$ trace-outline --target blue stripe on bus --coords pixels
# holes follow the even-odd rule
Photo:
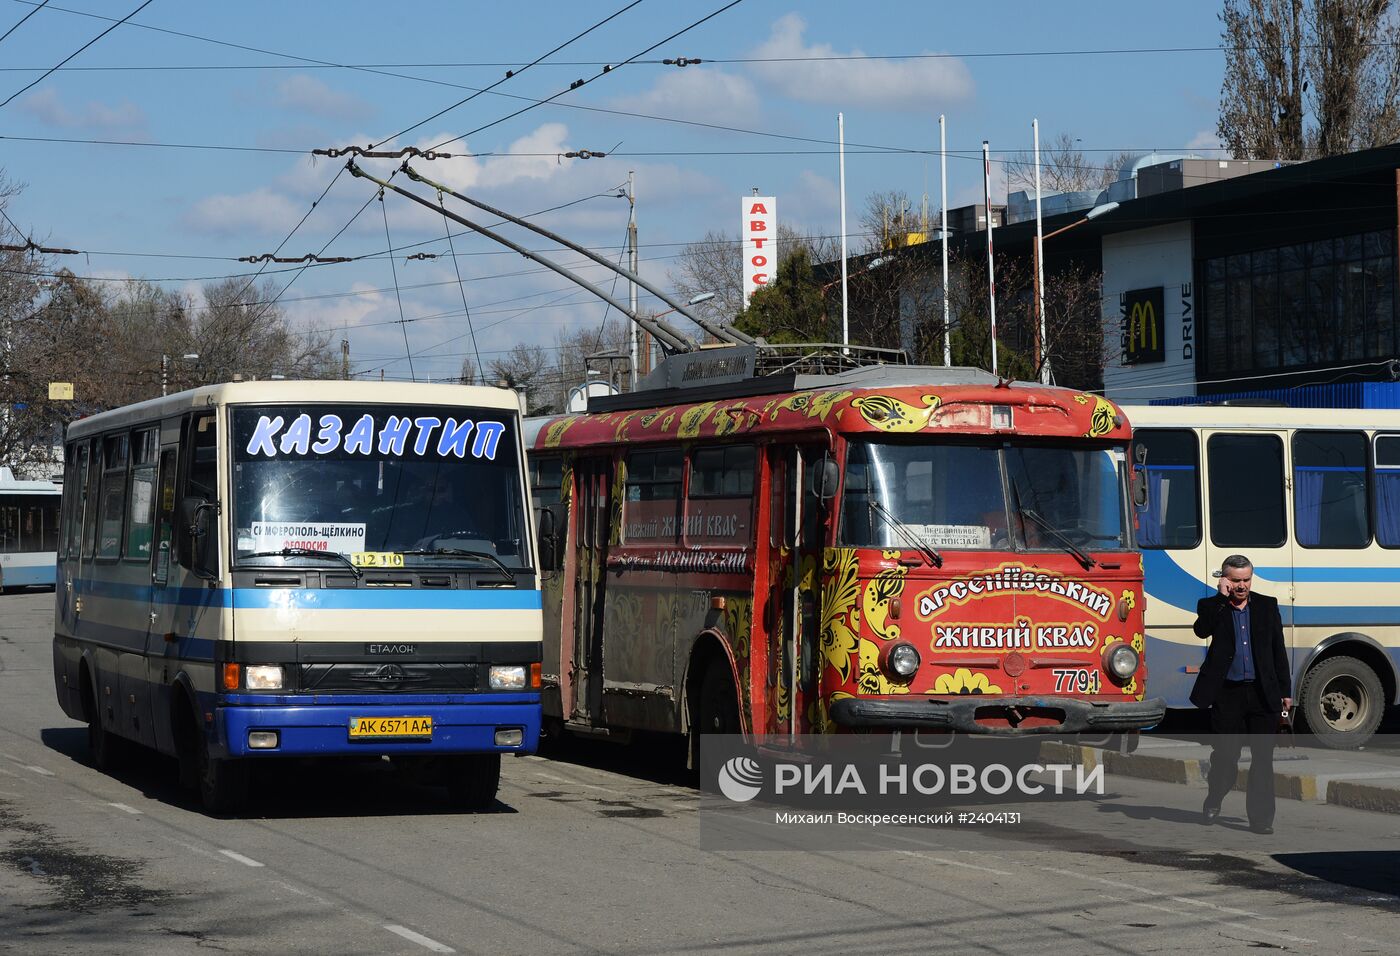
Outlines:
[[[1291,579],[1296,583],[1377,583],[1400,582],[1400,566],[1392,568],[1376,567],[1354,567],[1298,566],[1291,568],[1285,566],[1255,567],[1255,572],[1268,579],[1285,582]]]
[[[1295,465],[1295,471],[1316,472],[1349,472],[1360,473],[1366,471],[1365,466],[1307,466]]]
[[[227,588],[170,588],[154,589],[150,586],[79,580],[74,583],[79,593],[121,600],[190,607],[210,607],[248,609],[399,610],[539,610],[543,606],[540,590],[496,589],[433,591],[402,588],[370,589]]]

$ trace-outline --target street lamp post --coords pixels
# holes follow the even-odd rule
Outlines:
[[[1052,378],[1051,365],[1046,355],[1048,348],[1048,339],[1041,274],[1044,241],[1071,230],[1118,208],[1119,202],[1110,202],[1094,207],[1078,220],[1042,236],[1038,236],[1032,246],[1034,298],[1036,312],[1034,352],[1039,363],[1039,381],[1044,384],[1050,384]]]
[[[168,354],[161,353],[161,392],[162,396],[168,395],[168,387],[169,369],[171,358]],[[179,357],[185,361],[195,361],[199,359],[198,353],[186,353]]]

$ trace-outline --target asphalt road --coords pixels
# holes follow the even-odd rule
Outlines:
[[[698,793],[688,785],[674,748],[575,746],[556,757],[508,760],[495,810],[476,815],[453,812],[437,790],[403,785],[384,764],[280,765],[259,776],[260,796],[243,819],[211,819],[175,787],[173,762],[151,755],[115,777],[89,767],[83,727],[63,716],[54,700],[51,669],[51,593],[0,596],[0,953],[458,953],[985,952],[1396,952],[1400,885],[1400,817],[1281,802],[1278,835],[1259,838],[1233,827],[1229,849],[1211,849],[1216,830],[1195,823],[1202,793],[1183,787],[1134,792],[1115,780],[1107,799],[1058,806],[1054,843],[1009,839],[1001,832],[945,850],[923,844],[856,852],[705,851],[699,844]],[[1290,833],[1336,833],[1335,850],[1300,852]],[[1120,827],[1110,845],[1101,840],[1107,818]],[[1084,850],[1066,849],[1065,835],[1082,834]]]

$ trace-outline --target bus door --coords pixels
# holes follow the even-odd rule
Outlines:
[[[575,465],[578,514],[577,534],[574,541],[577,551],[575,590],[574,648],[572,665],[574,674],[572,706],[564,707],[576,719],[595,724],[602,722],[604,600],[607,570],[606,564],[611,522],[611,487],[614,464],[611,458],[577,458]]]
[[[165,657],[168,642],[173,641],[180,581],[174,558],[174,528],[176,508],[178,445],[161,447],[158,464],[155,507],[155,518],[150,571],[152,587],[149,614],[150,627],[146,647],[147,656],[154,661]]]
[[[1285,433],[1260,431],[1240,432],[1215,431],[1206,433],[1206,565],[1213,572],[1220,570],[1222,560],[1232,554],[1242,554],[1254,564],[1254,589],[1278,600],[1287,645],[1293,646],[1294,556],[1288,521]],[[1219,579],[1211,577],[1211,585],[1218,585]]]
[[[819,690],[820,667],[818,610],[825,526],[822,507],[808,480],[826,450],[821,446],[774,446],[768,448],[770,476],[770,543],[772,549],[768,586],[768,620],[776,626],[767,627],[769,695],[776,700],[765,722],[771,733],[793,735],[803,732],[805,708]]]

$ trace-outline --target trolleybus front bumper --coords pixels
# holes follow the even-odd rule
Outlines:
[[[1159,723],[1165,715],[1165,701],[1161,698],[1128,702],[1096,703],[1079,699],[1052,697],[978,697],[947,700],[933,699],[845,698],[832,703],[829,712],[831,719],[844,728],[877,729],[943,729],[971,734],[1010,736],[1098,731],[1113,732],[1145,729]]]
[[[539,746],[541,709],[539,693],[449,695],[338,696],[333,700],[244,694],[226,696],[214,710],[214,746],[229,757],[367,755],[441,755],[475,753],[533,753]],[[431,737],[351,738],[351,722],[376,717],[432,718]],[[268,741],[268,731],[276,731],[277,747],[250,747],[250,740]],[[499,744],[498,732],[506,732],[503,737],[519,743]]]

